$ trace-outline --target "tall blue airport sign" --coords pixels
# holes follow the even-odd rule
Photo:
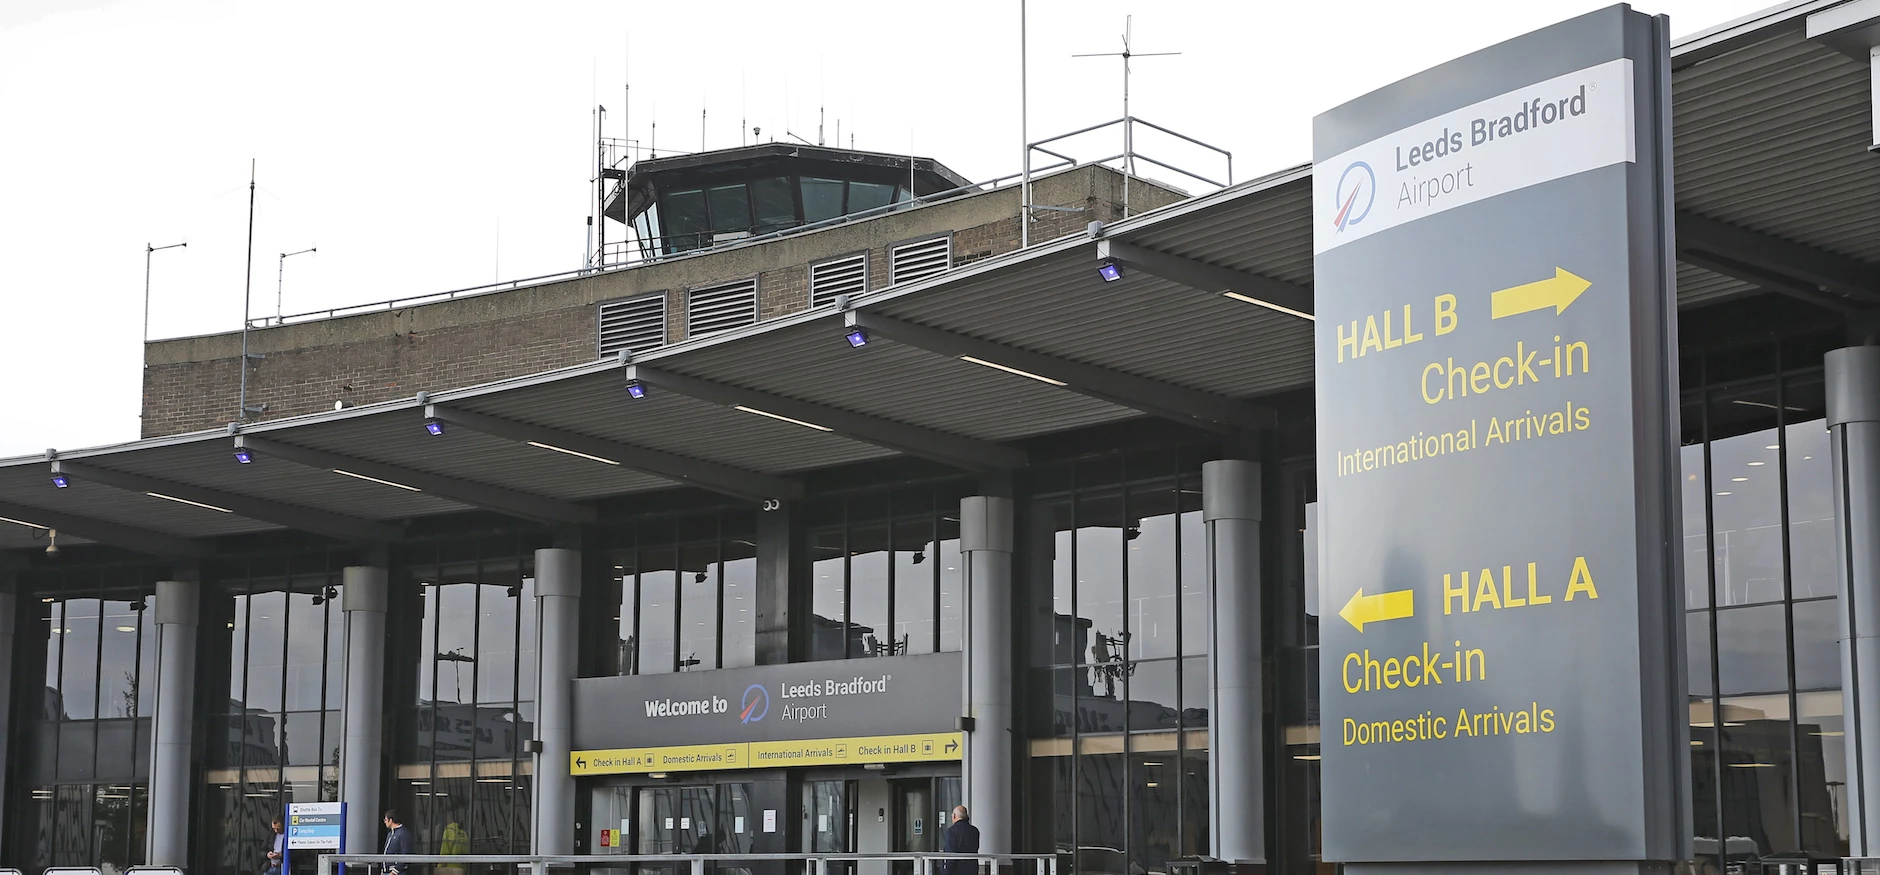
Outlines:
[[[1323,855],[1358,872],[1419,872],[1470,860],[1530,872],[1566,861],[1598,861],[1630,871],[1688,857],[1691,837],[1675,482],[1677,422],[1666,23],[1618,5],[1517,38],[1410,77],[1327,112],[1315,120],[1314,222],[1319,506]]]

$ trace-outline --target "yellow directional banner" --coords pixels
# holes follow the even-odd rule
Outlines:
[[[798,741],[754,742],[750,744],[752,761],[755,767],[771,767],[960,760],[962,747],[960,732],[926,734],[852,737]]]
[[[733,743],[573,751],[570,756],[572,775],[639,774],[661,772],[724,770],[801,766],[961,760],[962,738],[959,732],[855,737],[792,741]]]
[[[1555,275],[1551,278],[1493,292],[1491,300],[1492,320],[1550,308],[1554,308],[1557,314],[1563,312],[1590,286],[1591,282],[1556,266]]]
[[[1366,596],[1360,588],[1338,614],[1362,634],[1365,624],[1405,618],[1414,616],[1414,590],[1402,590]]]
[[[750,768],[749,744],[734,743],[576,751],[571,754],[571,773],[576,776],[681,771],[725,770]]]

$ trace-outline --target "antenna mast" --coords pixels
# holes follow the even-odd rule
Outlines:
[[[1123,85],[1122,89],[1124,145],[1124,193],[1123,216],[1128,217],[1128,190],[1129,178],[1135,174],[1133,143],[1133,130],[1134,120],[1130,113],[1130,81],[1132,57],[1178,56],[1181,52],[1147,53],[1132,52],[1133,14],[1126,18],[1126,28],[1122,38],[1123,50],[1119,53],[1099,53],[1075,54],[1071,57],[1121,57],[1123,64]]]

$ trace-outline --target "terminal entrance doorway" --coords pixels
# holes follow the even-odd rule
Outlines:
[[[890,779],[894,807],[890,850],[895,853],[914,853],[937,852],[942,849],[942,833],[950,823],[950,810],[961,802],[961,779],[955,776]],[[894,875],[913,875],[915,866],[910,862],[896,862],[893,867]]]

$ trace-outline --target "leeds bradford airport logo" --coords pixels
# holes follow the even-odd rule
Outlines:
[[[1375,175],[1371,167],[1363,161],[1355,161],[1341,174],[1335,193],[1339,207],[1332,221],[1340,233],[1348,226],[1358,224],[1366,218],[1374,205],[1376,189]]]
[[[751,684],[743,694],[741,711],[739,719],[741,724],[746,724],[764,719],[767,715],[770,702],[767,690],[760,684]]]

